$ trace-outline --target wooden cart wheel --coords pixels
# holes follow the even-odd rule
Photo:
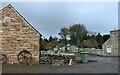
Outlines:
[[[22,64],[29,64],[29,63],[32,59],[32,54],[30,52],[26,51],[21,51],[18,55],[18,61]]]
[[[3,54],[2,55],[2,64],[5,64],[7,61],[7,56]]]

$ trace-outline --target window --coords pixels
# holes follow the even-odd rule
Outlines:
[[[112,51],[113,50],[109,47],[107,47],[107,53],[111,53]]]

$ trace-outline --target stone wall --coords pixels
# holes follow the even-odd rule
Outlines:
[[[103,50],[101,49],[97,49],[89,48],[85,48],[81,50],[84,51],[85,51],[92,55],[96,55],[103,56]]]
[[[110,37],[103,45],[104,56],[119,56],[119,47],[118,49],[119,44],[118,41],[120,40],[119,37],[120,30],[114,30],[110,32]],[[111,53],[109,53],[107,52],[107,48],[111,48]]]
[[[0,24],[0,35],[1,35],[2,35],[2,39],[1,40],[1,36],[0,37],[1,41],[0,39],[1,44],[0,45],[2,45],[2,48],[1,47],[0,49],[2,49],[2,52],[4,54],[7,56],[7,63],[12,63],[12,61],[15,63],[19,63],[17,57],[20,52],[25,50],[29,51],[32,55],[32,62],[39,63],[39,57],[40,41],[40,34],[31,26],[30,25],[11,5],[9,5],[1,11],[3,12],[1,14],[0,12],[1,17],[0,15],[0,22],[2,22],[2,24]]]

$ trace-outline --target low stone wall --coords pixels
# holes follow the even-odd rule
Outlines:
[[[95,49],[89,48],[85,48],[80,51],[85,51],[92,55],[97,55],[104,56],[104,53],[102,49]]]

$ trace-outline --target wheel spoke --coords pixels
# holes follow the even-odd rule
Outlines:
[[[24,59],[24,57],[19,57],[19,59]]]

